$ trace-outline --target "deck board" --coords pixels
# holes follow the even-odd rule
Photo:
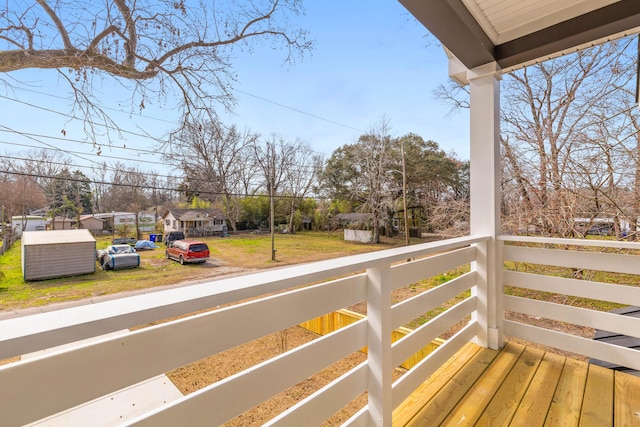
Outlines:
[[[420,411],[439,393],[441,389],[449,384],[451,379],[482,349],[480,347],[472,344],[467,344],[463,349],[458,352],[457,357],[449,359],[443,366],[426,381],[408,398],[394,411],[393,415],[394,423],[401,425],[410,425],[413,419],[419,417]],[[495,351],[494,356],[498,353]]]
[[[640,377],[616,371],[615,374],[614,409],[614,425],[617,427],[640,427]]]
[[[502,384],[524,350],[524,346],[508,343],[500,354],[500,358],[496,358],[464,397],[444,421],[445,424],[462,425],[473,425],[480,417],[498,389]]]
[[[472,344],[466,346],[436,372],[393,412],[393,426],[428,426],[470,425],[478,426],[493,425],[538,427],[547,426],[625,426],[640,427],[640,378],[555,354],[508,342],[501,351],[480,348]]]
[[[558,383],[544,426],[549,427],[555,426],[562,427],[578,426],[588,369],[587,363],[571,359],[567,359]]]
[[[449,381],[437,391],[429,401],[425,403],[422,407],[405,425],[409,426],[439,425],[443,421],[446,416],[453,408],[464,396],[466,392],[478,379],[496,357],[499,352],[487,349],[481,349],[473,359],[464,364],[455,376],[455,381]]]
[[[580,427],[605,427],[613,425],[614,385],[614,371],[609,369],[594,365],[589,365],[587,379],[580,418]]]
[[[478,425],[509,425],[538,368],[544,355],[542,350],[531,348],[526,348],[501,386],[477,422]]]
[[[557,385],[565,363],[565,358],[555,353],[546,353],[543,358],[534,377],[517,410],[512,421],[511,426],[532,427],[539,426],[543,426],[550,408]]]

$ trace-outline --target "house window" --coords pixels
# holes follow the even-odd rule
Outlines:
[[[172,225],[171,224],[171,220],[170,219],[166,219],[165,221],[165,225],[168,226]]]

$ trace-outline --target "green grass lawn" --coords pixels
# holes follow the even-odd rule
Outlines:
[[[40,306],[57,302],[70,301],[103,295],[175,284],[190,280],[201,279],[214,269],[209,264],[180,265],[176,262],[165,259],[165,247],[161,243],[157,249],[139,252],[142,261],[139,268],[112,271],[102,271],[96,262],[96,272],[92,274],[47,280],[24,282],[22,274],[20,241],[17,241],[7,253],[0,257],[0,311]],[[212,263],[248,269],[261,269],[295,264],[333,258],[386,249],[405,244],[402,239],[386,239],[378,246],[343,241],[340,233],[330,233],[306,232],[293,235],[275,235],[276,261],[271,261],[271,237],[267,234],[201,238],[210,246]],[[97,249],[105,248],[111,241],[110,237],[97,238]]]
[[[205,280],[209,276],[215,280],[219,266],[241,269],[263,269],[347,256],[405,245],[403,238],[385,239],[379,246],[342,241],[342,233],[305,232],[294,235],[275,235],[276,261],[271,261],[271,238],[269,234],[250,235],[246,234],[229,237],[208,237],[200,239],[207,242],[211,251],[211,261],[205,264],[184,265],[165,259],[165,248],[162,242],[156,250],[140,251],[141,263],[140,268],[111,271],[102,271],[96,263],[96,272],[92,274],[39,281],[25,282],[22,277],[20,241],[16,242],[10,250],[0,258],[0,311],[40,306],[58,302],[69,301],[122,292],[171,285],[196,279]],[[620,306],[606,302],[589,300],[514,288],[506,286],[505,293],[607,311]],[[636,286],[640,286],[639,277],[603,272],[591,273],[585,272],[585,279]],[[572,271],[565,268],[507,263],[506,268],[552,275],[571,277]],[[412,285],[423,290],[433,287],[462,273],[464,269],[444,274]],[[110,244],[111,238],[97,238],[97,248],[102,249]],[[413,243],[419,243],[420,239],[414,239]]]

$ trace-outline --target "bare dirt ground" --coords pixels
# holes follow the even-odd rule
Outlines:
[[[167,374],[181,392],[187,394],[276,356],[282,353],[282,342],[280,334],[273,334],[250,343],[229,350],[183,367]],[[356,352],[335,364],[328,367],[311,377],[228,422],[225,426],[253,426],[260,425],[292,406],[344,373],[355,367],[366,360],[366,355],[360,352]],[[366,404],[366,395],[361,395],[323,424],[328,426],[339,425],[346,421],[353,413]],[[287,348],[290,349],[306,343],[318,337],[316,334],[299,327],[294,327],[286,331]]]

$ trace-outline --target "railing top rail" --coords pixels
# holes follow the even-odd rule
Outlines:
[[[0,320],[0,358],[13,356],[12,352],[27,352],[38,350],[30,347],[36,341],[45,348],[116,331],[171,317],[264,295],[309,283],[330,279],[360,271],[383,263],[390,264],[404,260],[458,248],[488,240],[488,236],[469,236],[459,238],[385,250],[282,268],[176,288],[150,292],[145,294],[30,315]],[[38,341],[31,338],[38,337]]]
[[[526,236],[501,235],[496,238],[497,240],[502,241],[529,243],[554,244],[561,245],[589,246],[594,247],[604,247],[622,249],[640,249],[640,242],[628,242],[612,240],[588,239],[562,238],[538,237]]]

